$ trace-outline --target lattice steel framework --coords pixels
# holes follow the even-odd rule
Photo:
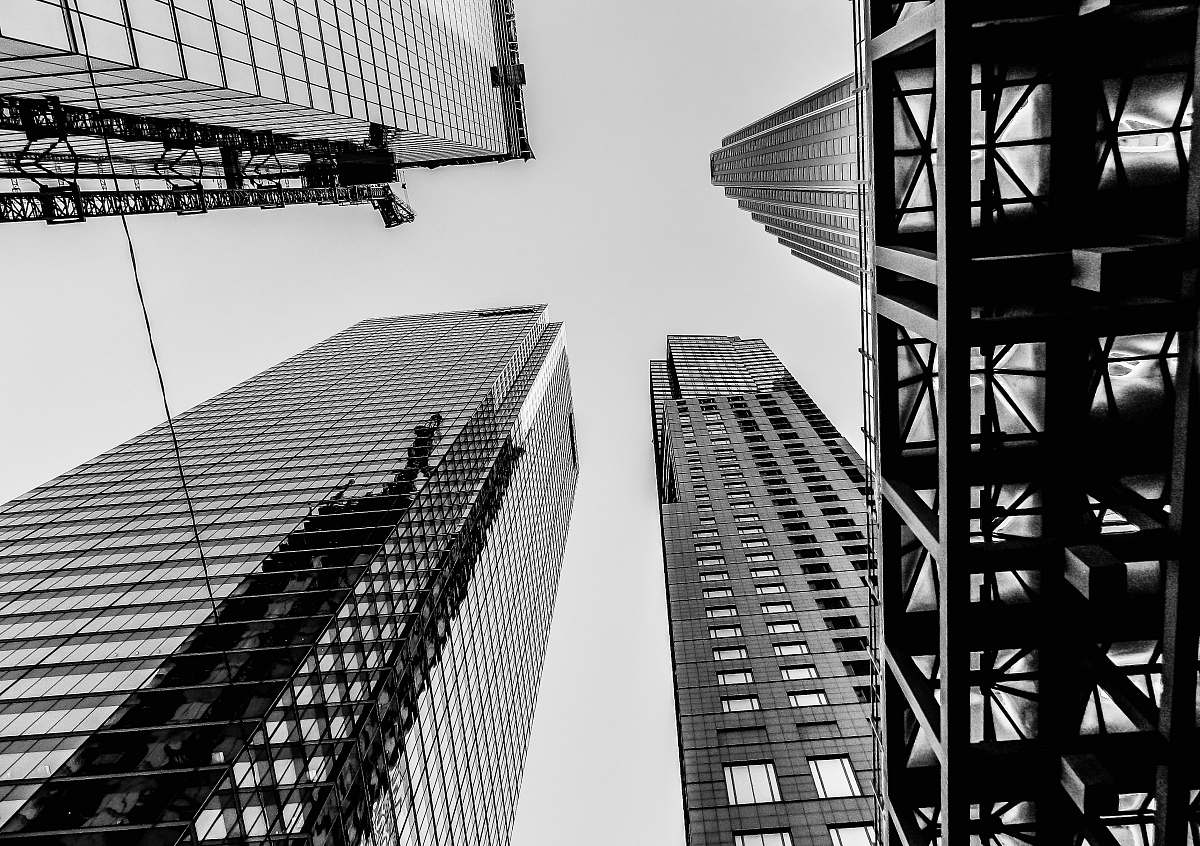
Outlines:
[[[1200,840],[1196,795],[1197,624],[1198,490],[1197,240],[1200,131],[1195,127],[1197,3],[1055,0],[988,2],[858,0],[859,83],[869,88],[869,297],[864,303],[864,356],[868,364],[868,444],[876,447],[873,480],[879,496],[877,670],[880,675],[881,843],[1178,846]]]

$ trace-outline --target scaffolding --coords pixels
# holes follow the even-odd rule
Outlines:
[[[878,606],[873,624],[879,685],[880,842],[892,846],[1029,843],[1050,846],[1177,846],[1200,841],[1196,716],[1200,539],[1200,365],[1197,352],[1197,242],[1200,235],[1200,130],[1195,126],[1197,3],[1136,0],[1051,0],[967,3],[960,0],[857,0],[858,75],[866,105],[862,173],[871,175],[862,201],[865,254],[862,314],[867,461],[878,510]]]

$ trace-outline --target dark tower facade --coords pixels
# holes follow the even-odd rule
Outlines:
[[[0,221],[71,222],[94,216],[172,211],[183,214],[230,208],[311,203],[374,203],[389,226],[411,221],[412,213],[388,188],[400,166],[433,166],[531,158],[523,101],[524,67],[520,62],[512,0],[353,0],[5,0],[0,9]]]
[[[666,360],[651,362],[651,396],[688,846],[867,846],[873,842],[873,755],[867,582],[869,569],[861,466],[846,442],[762,341],[718,336],[668,336]]]
[[[1197,353],[1197,242],[1200,235],[1200,130],[1195,126],[1197,3],[1072,0],[1030,3],[859,1],[857,7],[858,73],[869,109],[864,166],[871,174],[864,348],[879,521],[878,668],[881,675],[881,842],[887,846],[982,844],[1174,846],[1200,842],[1197,752],[1197,607],[1200,602],[1200,358]]]
[[[34,844],[490,844],[508,843],[577,476],[568,365],[559,329],[536,307],[365,320],[176,418],[174,430],[160,426],[0,507],[0,841]]]
[[[795,256],[858,284],[860,277],[858,123],[854,79],[847,76],[725,137],[710,159],[712,184],[722,189]]]

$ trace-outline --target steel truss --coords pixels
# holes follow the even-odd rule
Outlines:
[[[31,99],[0,96],[0,130],[26,139],[22,149],[1,154],[5,178],[33,181],[39,190],[0,192],[0,223],[39,220],[54,223],[76,222],[99,216],[169,212],[188,214],[220,209],[257,207],[270,208],[306,203],[373,204],[389,228],[415,219],[411,207],[397,198],[388,184],[396,178],[396,164],[387,146],[387,133],[382,126],[372,125],[368,143],[295,138],[266,131],[253,131],[194,123],[186,120],[148,117],[65,105],[55,98]],[[86,190],[85,183],[112,180],[117,190]],[[141,180],[151,181],[154,187],[142,188]]]
[[[1200,840],[1200,759],[1196,722],[1200,536],[1200,360],[1197,342],[1197,243],[1200,238],[1200,130],[1195,126],[1197,2],[1129,0],[858,1],[859,78],[868,102],[866,229],[873,232],[864,306],[868,441],[876,450],[872,482],[879,511],[876,647],[881,783],[880,842],[892,846],[995,844],[1183,846]]]
[[[173,212],[181,215],[205,213],[213,210],[256,207],[267,209],[299,204],[372,204],[380,213],[387,229],[415,219],[412,209],[395,195],[388,184],[323,188],[306,187],[292,188],[275,186],[234,189],[208,189],[198,185],[167,190],[81,192],[74,184],[56,188],[43,187],[39,192],[0,193],[0,222],[43,221],[52,224],[80,222],[92,217]]]

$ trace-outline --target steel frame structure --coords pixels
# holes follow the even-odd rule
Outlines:
[[[90,217],[171,212],[189,214],[232,208],[275,208],[299,204],[373,204],[388,228],[412,221],[415,213],[389,188],[397,173],[383,126],[372,126],[371,144],[293,138],[275,133],[201,124],[186,120],[141,116],[67,105],[52,97],[34,99],[0,96],[0,132],[25,137],[21,150],[0,154],[0,177],[33,183],[38,190],[0,192],[0,223],[40,220],[53,224],[80,222]],[[154,187],[142,188],[141,180],[150,180]],[[106,189],[110,180],[117,190]]]
[[[1181,846],[1200,841],[1196,726],[1200,525],[1200,360],[1197,344],[1197,242],[1200,235],[1200,130],[1191,120],[1197,104],[1197,3],[1137,0],[856,0],[859,81],[868,103],[864,129],[869,245],[863,314],[869,465],[879,510],[876,659],[879,686],[880,842],[892,846],[1000,844]]]

